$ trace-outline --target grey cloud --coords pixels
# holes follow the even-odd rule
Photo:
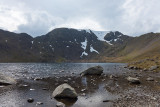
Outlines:
[[[90,27],[87,29],[102,30],[117,30],[129,35],[135,36],[150,32],[160,32],[160,27],[159,29],[160,24],[159,19],[160,18],[159,9],[160,1],[158,0],[146,1],[148,0],[111,0],[113,1],[107,0],[52,0],[18,0],[14,0],[14,2],[9,0],[1,0],[0,4],[2,5],[6,5],[9,7],[14,7],[10,10],[15,9],[15,11],[20,11],[23,13],[23,17],[26,22],[27,23],[22,23],[17,25],[17,31],[20,32],[25,32],[30,34],[34,36],[41,35],[46,33],[50,30],[57,27],[64,27],[83,28]],[[4,29],[10,29],[8,28],[10,27],[6,28]]]

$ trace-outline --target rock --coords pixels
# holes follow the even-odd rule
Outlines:
[[[110,79],[118,78],[118,76],[112,75],[110,75]]]
[[[31,89],[29,90],[34,91],[36,89]]]
[[[73,99],[78,97],[78,96],[74,88],[73,88],[69,85],[65,83],[63,84],[58,86],[53,92],[52,96],[56,98],[73,98]]]
[[[16,80],[10,77],[0,74],[0,85],[12,85],[17,83]]]
[[[44,103],[40,102],[35,103],[38,105],[42,105]]]
[[[60,73],[65,71],[63,70],[59,71]]]
[[[27,101],[30,103],[34,102],[34,99],[33,98],[29,98]]]
[[[64,104],[60,102],[59,101],[56,105],[56,107],[65,107],[65,104]]]
[[[152,71],[158,68],[158,66],[156,65],[154,66],[152,66],[148,69],[151,71]]]
[[[103,68],[100,66],[97,66],[89,68],[81,73],[82,76],[87,75],[101,75],[103,72]]]
[[[150,81],[154,81],[154,79],[150,77],[149,77],[145,80]]]
[[[147,71],[147,68],[144,68],[143,71]]]
[[[48,88],[42,88],[42,90],[48,90]]]
[[[131,69],[134,69],[134,66],[130,66],[127,68]]]
[[[110,102],[110,100],[103,100],[103,102]]]
[[[36,81],[42,80],[42,78],[34,78],[35,82]]]
[[[140,84],[140,80],[137,78],[129,77],[127,78],[128,82],[129,82],[133,84]]]

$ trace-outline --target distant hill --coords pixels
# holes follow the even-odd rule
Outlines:
[[[154,52],[154,54],[159,55],[160,51],[159,46],[160,48],[160,34],[156,33],[150,33],[137,37],[131,37],[127,35],[125,35],[118,31],[95,31],[87,29],[81,29],[61,28],[57,28],[44,35],[33,38],[33,37],[25,33],[16,34],[16,33],[0,30],[0,62],[125,62],[130,61],[133,59],[143,58],[145,56],[152,56]]]

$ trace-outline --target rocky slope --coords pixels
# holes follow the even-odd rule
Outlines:
[[[126,62],[130,61],[134,59],[143,59],[150,56],[153,56],[153,53],[158,56],[160,52],[159,50],[160,44],[160,34],[156,33],[150,33],[137,37],[132,37],[125,35],[120,32],[116,31],[95,31],[87,29],[86,30],[80,29],[62,28],[58,28],[51,31],[45,35],[39,36],[34,38],[29,35],[24,33],[18,34],[6,31],[0,30],[0,62],[65,62],[63,61],[72,62]]]

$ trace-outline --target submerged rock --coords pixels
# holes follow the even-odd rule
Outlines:
[[[65,107],[65,104],[64,104],[60,102],[59,101],[56,105],[56,107]]]
[[[74,88],[73,88],[69,85],[65,83],[63,84],[58,86],[53,92],[52,96],[56,98],[73,98],[74,99],[78,97],[78,96]]]
[[[101,75],[103,72],[103,68],[100,66],[97,66],[89,68],[81,73],[82,76],[87,75]]]
[[[140,80],[137,78],[132,77],[128,77],[127,79],[129,83],[136,84],[140,84]]]
[[[12,85],[17,83],[16,80],[10,77],[0,74],[0,85]]]
[[[34,102],[34,99],[33,98],[29,98],[27,101],[30,103]]]

